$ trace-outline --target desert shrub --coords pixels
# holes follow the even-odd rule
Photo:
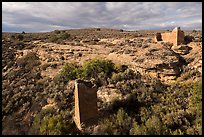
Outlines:
[[[201,114],[202,106],[202,81],[199,81],[195,83],[194,82],[193,87],[190,91],[192,95],[191,95],[189,104],[190,106],[190,110],[191,108],[193,112],[194,110],[197,114]]]
[[[119,81],[123,80],[121,76],[122,73],[121,72],[119,73],[113,73],[111,79],[111,83],[117,83]]]
[[[15,38],[15,35],[12,34],[11,37],[12,40],[15,40],[16,36]]]
[[[58,40],[59,39],[55,36],[49,36],[51,37],[47,40],[50,42],[57,42]]]
[[[63,82],[62,81],[66,82],[70,80],[79,79],[87,79],[89,80],[93,78],[98,86],[104,85],[106,85],[110,82],[109,81],[115,82],[119,81],[123,79],[129,79],[138,77],[137,73],[135,73],[131,70],[127,69],[127,66],[123,65],[119,66],[119,68],[116,68],[114,64],[109,60],[97,59],[98,58],[85,62],[83,66],[78,66],[71,63],[71,64],[69,63],[64,66],[60,72],[60,74],[55,77],[54,80],[55,82],[59,81]],[[113,80],[110,80],[111,76],[113,77]],[[115,72],[119,72],[118,74]],[[122,79],[119,78],[122,77]]]
[[[71,38],[71,35],[65,32],[57,31],[55,31],[55,34],[50,35],[48,39],[46,40],[49,42],[51,42],[61,44],[67,44],[63,42],[65,41],[63,40],[67,40]]]
[[[147,128],[147,133],[150,135],[161,135],[162,129],[162,124],[160,120],[157,116],[153,116],[151,117],[147,120],[145,124]]]
[[[19,42],[17,42],[16,45],[18,50],[22,50],[25,46],[25,43],[21,41]]]
[[[118,72],[123,72],[128,69],[128,66],[126,65],[115,65],[115,71]]]
[[[61,60],[65,60],[64,56],[60,56],[59,59]]]
[[[31,52],[28,53],[28,54],[23,57],[16,60],[17,65],[20,67],[22,67],[28,70],[30,70],[35,66],[41,65],[40,64],[39,57],[35,54],[37,53]]]
[[[50,67],[53,68],[57,68],[57,64],[50,64]]]
[[[18,40],[22,41],[24,38],[25,37],[21,34],[18,34],[17,37]]]
[[[130,133],[128,134],[133,135],[147,135],[147,130],[145,126],[143,125],[138,125],[138,123],[134,121],[133,126],[130,130]]]
[[[55,58],[51,57],[50,56],[47,60],[47,62],[51,62],[55,61]]]
[[[65,32],[65,33],[60,34],[60,37],[59,38],[63,40],[69,39],[70,38],[70,34],[69,34]]]
[[[191,32],[195,33],[198,31],[194,30]]]
[[[56,114],[55,114],[49,110],[46,111],[48,112],[41,113],[41,112],[37,114],[32,124],[32,134],[50,135],[64,135],[75,134],[79,134],[80,132],[76,127],[72,119],[71,120],[71,115],[69,111],[60,111],[60,113]]]
[[[76,64],[70,63],[66,63],[62,68],[60,72],[56,77],[55,75],[54,81],[56,82],[60,81],[58,82],[65,82],[65,83],[69,81],[69,80],[73,80],[77,78],[77,72],[78,66],[74,65]]]
[[[8,68],[12,67],[14,63],[14,61],[10,61],[9,63],[8,61],[7,68]]]
[[[46,63],[42,65],[41,68],[42,70],[46,70],[50,65],[49,63]]]
[[[193,84],[191,91],[190,89],[191,96],[190,96],[188,112],[194,116],[194,120],[190,123],[193,123],[194,131],[195,129],[194,134],[198,134],[201,135],[202,133],[202,80],[199,81]],[[189,130],[188,131],[189,133]]]
[[[38,60],[39,58],[36,53],[32,52],[29,52],[25,57],[26,59],[31,60]]]
[[[121,29],[120,28],[120,32],[123,32],[125,30]]]
[[[191,76],[191,72],[187,71],[189,72],[185,72],[181,73],[180,77],[177,78],[177,81],[181,81],[188,80],[190,77],[191,79],[192,74]]]
[[[110,77],[112,73],[114,70],[114,65],[111,61],[107,60],[99,59],[94,59],[86,62],[85,63],[82,67],[83,67],[82,77],[83,76],[85,78],[97,78],[99,73],[103,73],[105,77]]]
[[[42,73],[31,70],[29,77],[31,78],[38,79],[42,78],[41,74]]]
[[[60,32],[60,30],[55,30],[54,33],[59,34]]]
[[[102,29],[98,28],[97,27],[97,31],[100,31]]]
[[[53,117],[46,116],[44,117],[42,122],[41,125],[40,130],[40,134],[45,135],[60,135],[61,133],[61,131],[63,127],[62,126],[63,120],[62,122],[62,117],[59,115],[55,116],[51,116]]]
[[[177,129],[173,131],[171,129],[170,134],[172,135],[184,135],[184,131],[183,133],[180,129]]]
[[[184,38],[185,43],[187,44],[193,41],[194,37],[189,35],[186,35]]]
[[[128,135],[129,133],[130,128],[132,127],[132,123],[133,119],[130,117],[128,115],[124,110],[125,109],[121,108],[117,111],[117,113],[112,116],[108,117],[110,118],[104,119],[104,120],[100,122],[101,130],[102,130],[104,134],[113,135]]]
[[[51,78],[49,77],[44,77],[43,79],[39,79],[36,84],[41,85],[49,86],[48,85],[49,81],[50,83]]]

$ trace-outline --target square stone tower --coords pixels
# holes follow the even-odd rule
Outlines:
[[[75,89],[74,93],[75,99],[75,111],[74,120],[76,124],[80,131],[81,130],[83,129],[82,125],[86,126],[87,125],[95,122],[95,118],[98,116],[97,99],[97,87],[93,87],[95,86],[90,82],[80,80],[76,80],[75,83]]]
[[[174,28],[174,30],[172,31],[172,35],[175,39],[173,42],[174,45],[178,45],[184,43],[184,32],[180,30],[180,27],[178,27]]]
[[[176,46],[181,44],[184,43],[184,33],[181,29],[180,31],[180,27],[175,27],[172,32],[160,33],[156,33],[154,41],[155,39],[156,43],[158,41],[162,41],[174,43],[172,44]]]

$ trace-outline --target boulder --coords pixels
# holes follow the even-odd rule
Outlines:
[[[175,46],[172,46],[171,49],[175,52],[179,54],[184,55],[188,54],[189,52],[192,48],[186,45],[179,45]]]

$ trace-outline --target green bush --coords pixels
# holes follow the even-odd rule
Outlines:
[[[116,84],[117,82],[130,80],[133,79],[137,79],[137,80],[141,78],[141,77],[140,73],[136,72],[135,72],[131,69],[126,68],[122,71],[118,71],[118,69],[115,70],[118,72],[113,73],[111,79],[111,83]]]
[[[50,65],[51,67],[51,64],[47,63],[46,63],[42,65],[41,68],[42,70],[46,70]]]
[[[192,121],[194,128],[194,130],[197,130],[193,133],[201,135],[202,133],[202,80],[199,81],[193,84],[193,86],[191,90],[190,89],[191,97],[190,95],[189,105],[188,112],[192,114],[193,116],[194,114],[194,120]]]
[[[106,81],[108,77],[111,77],[111,75],[114,70],[114,64],[110,61],[99,59],[95,59],[88,61],[82,66],[78,66],[72,63],[68,63],[63,66],[61,71],[60,71],[59,75],[57,75],[54,79],[56,83],[57,81],[64,82],[68,82],[69,80],[73,80],[78,78],[79,79],[89,79],[93,78],[97,80],[101,80],[99,81],[102,82],[102,83]]]
[[[58,38],[54,35],[55,36],[50,36],[48,40],[50,42],[54,42],[55,44],[58,40]]]
[[[25,37],[21,34],[18,34],[17,37],[18,40],[22,41],[24,38]]]
[[[198,31],[194,30],[191,32],[195,33]]]
[[[190,91],[191,95],[190,100],[190,109],[198,114],[200,114],[202,111],[202,81],[198,81],[198,82],[193,84],[193,87]]]
[[[121,73],[113,73],[111,78],[112,82],[111,80],[112,83],[117,83],[117,82],[122,80],[121,75]]]
[[[71,35],[65,32],[59,31],[60,30],[55,30],[54,32],[55,34],[50,35],[48,39],[46,40],[49,42],[51,42],[60,44],[64,44],[64,40],[67,40],[71,38]]]
[[[66,40],[70,38],[70,34],[69,34],[65,32],[65,33],[60,34],[60,37],[59,38],[63,40]]]
[[[41,125],[40,130],[40,134],[45,135],[59,135],[61,134],[62,126],[63,120],[62,122],[62,117],[59,115],[55,115],[57,116],[51,116],[53,117],[46,116],[44,117],[42,122]]]
[[[151,117],[147,120],[145,124],[147,128],[147,133],[150,135],[161,135],[162,128],[162,124],[160,120],[157,116],[153,116]]]
[[[16,63],[17,63],[18,66],[24,68],[28,70],[30,70],[35,66],[41,65],[40,64],[39,58],[36,53],[32,52],[29,52],[28,54],[21,58],[17,59]]]
[[[147,135],[147,130],[146,126],[142,125],[140,125],[142,126],[138,125],[138,123],[134,121],[133,123],[133,127],[130,129],[130,133],[128,134],[133,135]]]
[[[130,117],[128,115],[124,110],[125,109],[121,108],[117,111],[117,113],[112,116],[111,117],[100,122],[101,129],[105,134],[112,135],[128,135],[129,133],[130,128],[132,127],[132,123],[133,119]]]
[[[123,72],[128,69],[128,66],[126,65],[119,65],[115,66],[116,73],[117,72]]]
[[[193,41],[194,37],[189,35],[186,35],[184,38],[185,43],[187,44]]]
[[[55,29],[54,33],[58,34],[62,32],[60,30],[56,30]]]
[[[78,72],[77,74],[78,66],[74,65],[76,64],[70,63],[66,63],[68,64],[65,64],[62,68],[60,72],[57,76],[56,75],[54,79],[56,83],[57,81],[64,82],[68,82],[69,80],[73,80],[77,78],[77,76]]]
[[[179,129],[174,130],[176,131],[170,131],[170,134],[173,135],[184,135],[184,133]]]
[[[97,78],[99,73],[103,73],[105,77],[109,77],[111,76],[113,71],[114,71],[114,64],[109,60],[98,59],[94,59],[89,61],[88,61],[83,65],[83,69],[82,76],[88,78]]]
[[[37,115],[36,116],[33,122],[32,126],[33,134],[50,135],[63,135],[74,134],[78,134],[80,133],[77,129],[73,121],[69,118],[70,116],[70,112],[61,111],[58,115],[51,113],[45,113],[40,115],[40,113]]]

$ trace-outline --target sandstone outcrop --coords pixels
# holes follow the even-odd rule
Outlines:
[[[186,61],[182,60],[182,57],[177,54],[172,50],[162,45],[158,46],[159,45],[152,45],[151,48],[148,48],[144,50],[139,54],[135,56],[134,60],[136,65],[136,68],[140,68],[140,72],[142,72],[154,77],[160,78],[163,81],[176,79],[180,74],[182,67],[185,62]]]
[[[186,45],[178,45],[176,46],[172,46],[171,49],[175,52],[179,54],[184,55],[188,54],[192,48]]]

